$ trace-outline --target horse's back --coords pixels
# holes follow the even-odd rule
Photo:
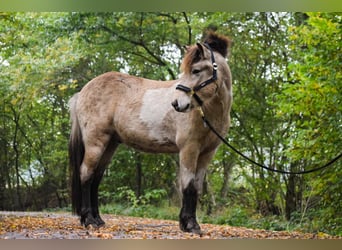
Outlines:
[[[108,72],[94,78],[85,85],[79,93],[78,102],[78,108],[80,113],[86,113],[90,116],[98,116],[102,117],[103,111],[107,114],[111,113],[111,114],[115,113],[116,108],[123,105],[127,106],[131,102],[136,102],[147,87],[144,85],[145,79],[141,78],[118,72]]]

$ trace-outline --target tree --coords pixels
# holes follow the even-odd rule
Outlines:
[[[66,202],[66,187],[67,173],[66,154],[64,146],[67,142],[68,134],[68,117],[66,93],[74,88],[74,80],[70,76],[70,67],[75,67],[78,60],[77,50],[69,52],[69,46],[73,47],[75,41],[74,37],[65,38],[60,36],[59,31],[53,25],[57,17],[63,18],[64,14],[55,13],[51,14],[23,13],[3,13],[1,17],[1,43],[2,48],[0,56],[1,60],[1,85],[2,105],[1,114],[3,118],[2,130],[7,132],[3,134],[4,151],[1,164],[4,169],[3,173],[8,173],[8,177],[2,189],[8,199],[3,201],[2,206],[10,209],[31,207],[38,209],[48,205],[48,200],[55,199],[56,203],[65,206]],[[68,50],[68,57],[64,53]]]
[[[339,49],[342,45],[341,38],[341,27],[342,15],[334,13],[308,13],[308,19],[303,25],[291,28],[291,49],[297,51],[288,68],[291,73],[291,79],[294,84],[284,85],[284,89],[277,97],[278,112],[277,116],[285,117],[291,130],[286,141],[289,146],[284,152],[290,161],[297,162],[300,169],[306,169],[324,164],[339,154],[342,147],[341,141],[342,129],[341,125],[342,119],[342,101],[341,68],[342,58]],[[341,192],[342,188],[341,177],[341,160],[329,169],[306,177],[307,186],[305,192],[306,206],[315,197],[319,197],[319,203],[316,209],[321,212],[316,215],[324,217],[325,225],[333,225],[336,229],[341,223]]]

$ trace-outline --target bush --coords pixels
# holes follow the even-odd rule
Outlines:
[[[160,219],[178,220],[179,207],[171,206],[166,201],[157,207],[153,205],[142,205],[135,207],[130,206],[126,204],[116,204],[118,203],[107,204],[100,207],[101,213],[104,213],[120,215],[138,217],[142,217]]]
[[[246,226],[251,215],[247,209],[236,206],[235,207],[227,208],[223,208],[225,209],[213,213],[213,214],[209,216],[207,215],[202,218],[203,223],[210,223],[222,225],[226,224],[232,226]]]
[[[207,215],[199,206],[197,213],[199,223],[205,223],[243,227],[276,231],[298,231],[310,233],[319,233],[321,232],[333,235],[342,236],[342,218],[335,218],[323,222],[322,217],[323,210],[315,210],[309,211],[304,215],[298,212],[292,213],[290,222],[281,216],[263,216],[254,212],[254,210],[235,205],[230,207],[223,207],[217,208],[211,215]],[[101,206],[100,209],[102,213],[106,213],[139,217],[149,217],[147,218],[178,220],[180,206],[172,206],[168,200],[162,199],[164,192],[158,190],[146,192],[141,198],[144,202],[139,204],[132,192],[128,189],[121,189],[121,200],[127,202],[118,202]],[[157,205],[154,204],[156,199]]]

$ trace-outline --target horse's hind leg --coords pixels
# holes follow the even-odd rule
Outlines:
[[[102,156],[98,166],[96,169],[91,187],[91,200],[92,210],[93,216],[98,227],[102,227],[105,223],[100,216],[99,211],[98,195],[98,191],[99,185],[102,179],[102,177],[106,168],[110,162],[115,151],[118,145],[117,141],[112,140],[108,145],[105,151]]]
[[[92,225],[98,228],[98,223],[94,216],[93,208],[92,203],[92,190],[95,184],[98,188],[98,184],[101,179],[104,170],[99,171],[98,168],[102,157],[106,149],[110,139],[109,135],[100,134],[94,135],[90,137],[88,133],[88,136],[84,143],[85,147],[85,151],[84,158],[80,170],[81,192],[81,209],[80,213],[81,219],[81,224],[85,226]]]

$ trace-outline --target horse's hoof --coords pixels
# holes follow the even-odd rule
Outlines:
[[[199,235],[201,238],[203,234],[203,233],[201,229],[199,228],[193,228],[189,230],[189,233],[191,233]]]
[[[98,228],[102,227],[106,224],[105,223],[101,218],[101,217],[98,216],[98,217],[95,218],[96,224]]]
[[[81,225],[82,225],[86,228],[88,228],[90,225],[95,228],[98,228],[98,225],[96,220],[91,216],[92,217],[88,216],[86,217],[81,218]]]
[[[180,229],[184,232],[196,234],[200,236],[204,235],[203,234],[202,229],[201,231],[200,227],[196,227],[194,228]]]
[[[184,232],[192,233],[197,234],[201,236],[202,236],[203,232],[202,232],[200,227],[195,218],[190,218],[187,220],[181,220],[180,223],[180,229]]]

